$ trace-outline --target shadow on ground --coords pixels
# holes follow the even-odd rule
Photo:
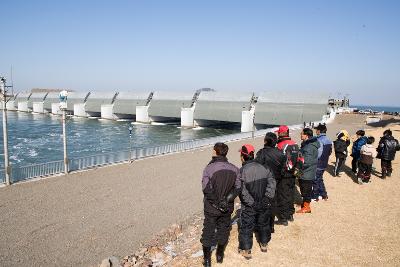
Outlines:
[[[368,126],[375,127],[386,127],[390,124],[399,124],[400,126],[400,119],[394,118],[390,118],[392,119],[382,120],[378,122],[368,124]]]

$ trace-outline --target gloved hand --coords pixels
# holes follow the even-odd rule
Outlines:
[[[259,210],[266,209],[271,207],[271,201],[268,197],[264,197],[260,202],[255,202],[253,207],[255,210]]]
[[[223,213],[229,212],[228,211],[228,203],[225,199],[220,201],[218,206],[220,211]]]
[[[221,212],[224,213],[228,212],[228,208],[229,206],[227,201],[226,200],[222,200],[217,203],[218,204],[212,203],[212,206]]]

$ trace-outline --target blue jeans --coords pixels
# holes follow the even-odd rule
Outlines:
[[[323,174],[325,170],[317,170],[316,173],[315,178],[313,181],[313,199],[317,199],[320,195],[323,199],[327,197],[327,194],[323,179]]]

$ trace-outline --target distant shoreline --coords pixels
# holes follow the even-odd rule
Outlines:
[[[351,105],[352,108],[356,108],[360,110],[364,110],[369,109],[376,111],[396,112],[400,112],[400,107],[387,106],[383,106],[365,105]]]

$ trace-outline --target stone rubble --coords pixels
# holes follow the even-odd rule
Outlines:
[[[162,231],[145,244],[142,244],[136,252],[125,257],[121,260],[116,259],[116,257],[111,257],[103,260],[99,266],[100,267],[114,267],[118,266],[127,267],[141,267],[174,266],[200,266],[202,262],[202,255],[201,244],[199,238],[201,234],[203,217],[199,214],[196,214],[180,224],[174,224]]]

